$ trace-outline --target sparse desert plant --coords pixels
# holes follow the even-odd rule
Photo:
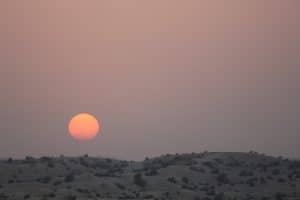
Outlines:
[[[280,174],[280,170],[276,168],[277,169],[273,169],[272,172],[273,175],[279,175]]]
[[[47,161],[47,167],[52,168],[56,167],[55,166],[53,161],[52,160],[48,160],[50,161]]]
[[[241,172],[240,170],[239,176],[253,176],[254,175],[252,171],[248,170],[242,170]]]
[[[280,183],[285,183],[286,181],[287,180],[283,178],[279,178],[278,181]]]
[[[85,157],[80,157],[79,160],[81,165],[87,167],[89,167],[89,164],[86,160],[87,157],[83,156]]]
[[[263,177],[260,178],[260,183],[262,184],[266,184],[267,180],[266,182],[266,179]]]
[[[257,178],[251,178],[246,181],[246,182],[250,187],[254,187],[257,181]]]
[[[143,179],[142,174],[138,173],[134,175],[134,184],[135,184],[141,187],[145,187],[147,184],[147,183],[145,179]]]
[[[8,179],[8,184],[11,184],[15,182],[15,180],[11,179],[9,181]]]
[[[38,178],[37,181],[38,182],[46,184],[50,182],[51,181],[51,177],[49,176],[44,176],[46,177]]]
[[[189,179],[186,177],[182,177],[182,182],[185,182],[183,183],[188,184],[189,183]]]
[[[215,168],[210,171],[212,175],[213,174],[219,174],[220,170],[219,172],[219,169]]]
[[[224,193],[220,193],[216,195],[215,194],[214,200],[225,200],[225,196]]]
[[[204,168],[194,166],[190,166],[190,170],[202,173],[205,173],[206,172]]]
[[[279,192],[278,191],[275,195],[275,200],[285,200],[287,196],[286,194]]]
[[[219,158],[215,158],[214,160],[219,164],[224,164],[224,161],[223,160]]]
[[[83,193],[88,194],[89,192],[89,190],[85,188],[77,188],[76,191],[80,193]]]
[[[43,162],[49,162],[53,160],[51,158],[47,156],[44,156],[40,158],[40,161]]]
[[[204,165],[212,169],[214,169],[215,168],[213,163],[209,161],[205,161],[204,163],[203,161],[203,165]]]
[[[188,185],[188,184],[180,186],[184,189],[195,191],[197,188],[197,186],[192,184]]]
[[[64,181],[67,182],[73,182],[75,178],[74,174],[70,173],[72,174],[68,174],[65,178]]]
[[[176,178],[172,176],[173,177],[169,177],[167,180],[171,183],[172,183],[176,184],[177,182]]]
[[[52,192],[47,195],[51,198],[54,198],[56,196],[54,192]]]
[[[62,184],[62,181],[54,181],[53,184],[54,186],[58,186],[58,185]]]
[[[217,176],[217,181],[222,184],[229,184],[229,179],[227,175],[228,174],[222,173]]]
[[[158,175],[158,171],[154,168],[150,169],[144,174],[147,176],[153,176]]]
[[[12,163],[13,161],[14,160],[10,157],[9,159],[8,157],[7,163]]]
[[[151,194],[147,194],[143,196],[143,199],[153,199],[155,197]]]
[[[272,198],[265,196],[260,198],[262,199],[260,200],[270,200]]]
[[[78,198],[74,195],[68,195],[64,198],[67,200],[76,200]]]
[[[30,198],[30,194],[26,194],[25,196],[24,194],[24,199],[29,199]]]
[[[125,190],[125,186],[122,184],[118,182],[114,183],[119,189],[124,190]]]

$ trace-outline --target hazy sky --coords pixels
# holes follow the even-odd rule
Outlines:
[[[246,151],[253,150],[270,154],[300,157],[300,2],[296,0],[278,0],[268,1],[254,0],[178,1],[172,0],[80,1],[63,0],[27,1],[8,0],[0,2],[0,157],[35,155],[81,155],[85,153],[127,159],[141,159],[147,156],[155,156],[164,153],[212,151]],[[73,115],[82,112],[93,113],[102,123],[102,133],[93,141],[81,143],[72,139],[67,130],[67,123]]]

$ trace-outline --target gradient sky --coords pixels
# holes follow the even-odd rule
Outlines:
[[[300,2],[296,0],[274,1],[249,0],[209,1],[190,0],[186,1],[163,0],[91,1],[52,0],[38,1],[30,0],[26,1],[8,0],[0,2],[0,157],[14,157],[50,155],[80,155],[87,153],[91,155],[130,159],[142,159],[146,156],[155,156],[164,153],[173,153],[209,151],[246,151],[253,150],[273,155],[300,157]],[[67,130],[67,123],[73,115],[82,112],[93,113],[102,122],[102,132],[95,140],[83,143],[73,140]]]

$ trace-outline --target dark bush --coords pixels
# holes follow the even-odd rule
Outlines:
[[[275,195],[275,200],[285,200],[287,196],[287,195],[283,193],[277,192]]]
[[[54,186],[57,186],[63,183],[60,181],[56,181],[54,182],[53,183]]]
[[[54,163],[49,161],[47,164],[48,167],[50,168],[54,168]]]
[[[46,177],[38,178],[37,180],[38,182],[46,184],[50,182],[51,181],[51,177],[49,176],[44,176]]]
[[[55,193],[51,193],[48,195],[50,198],[54,198],[56,196]]]
[[[191,166],[190,169],[190,170],[202,173],[205,173],[205,169],[204,169],[200,167]]]
[[[260,183],[263,184],[265,184],[266,183],[266,179],[263,177],[260,178]]]
[[[125,188],[126,187],[122,184],[117,182],[115,184],[119,189],[124,190]]]
[[[144,174],[147,176],[153,176],[158,175],[158,171],[154,168],[153,168],[149,170]]]
[[[143,196],[143,199],[153,199],[155,197],[151,194],[147,194]]]
[[[219,172],[219,169],[216,168],[211,170],[211,174],[219,174],[220,170]]]
[[[68,195],[67,197],[66,195],[66,200],[76,200],[78,198],[74,195]]]
[[[285,183],[287,181],[283,178],[279,178],[278,181],[280,183]]]
[[[217,176],[217,181],[222,184],[228,184],[229,182],[228,176],[224,173],[222,173]]]
[[[256,183],[258,180],[257,178],[251,178],[246,181],[246,182],[250,187],[254,187]]]
[[[214,164],[213,163],[209,161],[205,161],[204,163],[203,161],[203,165],[204,165],[212,169],[214,169]]]
[[[177,182],[177,181],[175,177],[169,177],[167,180],[172,183],[176,184]]]
[[[11,158],[8,158],[7,162],[10,163],[14,162],[12,161],[14,160],[10,157]]]
[[[66,182],[73,182],[75,178],[74,175],[75,174],[70,174],[66,176],[64,180]]]
[[[143,178],[141,174],[139,173],[138,173],[134,175],[134,184],[135,184],[141,187],[145,187],[147,184],[146,180],[144,179]]]
[[[215,194],[214,200],[225,200],[225,198],[224,193],[220,193],[216,195]]]
[[[189,179],[186,177],[182,177],[182,182],[186,183],[187,185],[189,183]]]
[[[274,169],[273,171],[272,169],[272,174],[275,175],[279,175],[280,174],[280,170],[278,169]]]
[[[240,170],[239,176],[253,176],[254,175],[252,171],[246,170],[242,170],[241,172]]]

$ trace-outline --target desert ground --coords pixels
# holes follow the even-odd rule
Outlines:
[[[197,200],[277,200],[300,200],[300,161],[286,158],[268,156],[254,152],[242,153],[233,153],[203,152],[202,153],[180,154],[169,154],[153,158],[147,158],[143,161],[128,161],[105,158],[97,158],[86,155],[79,157],[43,157],[39,158],[29,157],[17,160],[11,158],[0,160],[0,200],[6,200],[22,199],[33,200],[37,199],[42,200],[60,199],[64,200],[103,199],[133,199],[174,200],[178,199]]]

